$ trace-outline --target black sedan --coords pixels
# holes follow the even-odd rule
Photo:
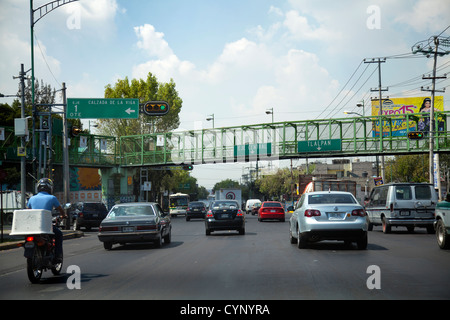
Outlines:
[[[210,235],[212,231],[231,230],[237,230],[241,235],[245,234],[245,218],[243,212],[239,209],[239,205],[236,201],[232,200],[220,200],[212,202],[210,209],[207,213],[205,221],[206,235]]]
[[[99,229],[98,238],[103,243],[106,250],[110,250],[114,244],[118,243],[123,244],[127,243],[146,242],[154,242],[157,247],[161,247],[163,239],[165,243],[170,243],[171,239],[171,225],[170,214],[164,213],[158,203],[123,203],[114,206],[110,211],[107,216],[102,222]]]
[[[188,204],[188,208],[186,210],[186,221],[190,221],[191,218],[198,218],[205,219],[207,211],[205,203],[200,201],[193,201]]]

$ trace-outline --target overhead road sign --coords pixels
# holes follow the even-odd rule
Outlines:
[[[299,141],[298,144],[298,152],[301,153],[324,152],[335,151],[342,151],[342,143],[341,139],[325,139],[323,140],[317,140]]]
[[[82,98],[69,98],[67,101],[67,119],[137,119],[139,115],[139,99],[116,99]]]

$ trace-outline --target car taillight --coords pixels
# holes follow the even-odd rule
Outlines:
[[[157,228],[157,226],[155,225],[145,225],[141,226],[137,226],[136,229],[137,230],[156,230]]]
[[[207,213],[206,217],[211,218],[213,217],[213,214],[211,210],[210,209]]]
[[[99,232],[110,231],[119,231],[119,227],[105,227],[100,226],[99,231]]]
[[[366,216],[366,213],[364,209],[356,209],[352,211],[352,216],[359,216],[363,217]]]
[[[321,214],[319,210],[311,209],[306,209],[304,215],[307,217],[320,216]]]
[[[392,202],[390,205],[390,211],[393,212],[394,210],[394,206]]]
[[[243,212],[240,210],[238,210],[237,215],[238,216],[243,216]]]
[[[30,242],[34,241],[34,237],[32,236],[28,236],[30,237],[26,237],[26,242]]]

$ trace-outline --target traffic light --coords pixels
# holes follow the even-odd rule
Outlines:
[[[83,131],[79,128],[74,126],[73,125],[71,129],[70,133],[71,131],[71,135],[72,137],[76,137]]]
[[[167,102],[163,101],[149,101],[144,104],[143,112],[147,115],[152,116],[161,116],[167,114],[169,111],[169,105]]]
[[[193,170],[193,165],[184,165],[183,167],[183,171],[184,170],[190,171]]]
[[[423,132],[419,131],[413,131],[408,133],[408,138],[414,140],[422,139],[424,136]]]

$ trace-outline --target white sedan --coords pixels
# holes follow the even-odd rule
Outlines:
[[[368,222],[365,210],[358,202],[352,194],[348,192],[334,191],[322,191],[318,192],[312,192],[303,194],[296,206],[296,208],[290,219],[290,241],[292,244],[297,243],[298,248],[306,248],[309,242],[315,242],[325,240],[342,240],[349,244],[352,242],[357,242],[358,249],[363,250],[367,248],[368,240]]]

